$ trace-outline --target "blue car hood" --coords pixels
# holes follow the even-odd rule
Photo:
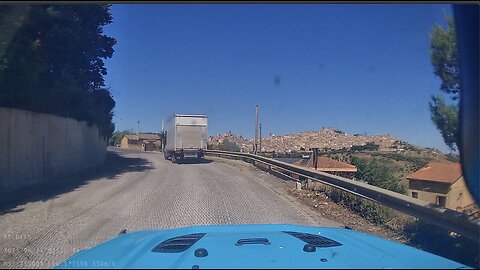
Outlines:
[[[317,227],[278,224],[276,225],[239,225],[217,226],[198,226],[167,230],[143,231],[127,233],[87,250],[82,250],[55,268],[61,269],[68,268],[202,268],[469,268],[464,265],[408,246],[367,234],[343,228]]]

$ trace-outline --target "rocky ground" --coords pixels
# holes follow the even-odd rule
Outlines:
[[[313,210],[318,212],[327,219],[343,223],[346,226],[358,231],[375,235],[384,238],[402,243],[406,243],[407,241],[401,230],[407,219],[406,217],[399,218],[390,220],[386,225],[375,224],[365,219],[361,216],[345,207],[334,202],[324,193],[319,191],[305,190],[297,190],[294,188],[289,189],[289,194],[296,197],[298,200],[307,205]]]

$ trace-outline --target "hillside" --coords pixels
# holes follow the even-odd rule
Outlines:
[[[272,136],[262,139],[262,151],[271,152],[271,151],[280,152],[285,152],[305,150],[315,147],[322,149],[335,149],[350,148],[353,146],[363,146],[370,142],[380,146],[380,148],[388,148],[395,144],[399,140],[389,135],[383,135],[365,136],[358,134],[350,135],[338,130],[328,129],[325,128],[318,131],[311,131],[279,136]]]
[[[262,152],[267,152],[286,153],[300,151],[307,151],[311,148],[317,147],[324,151],[333,150],[349,149],[355,146],[364,146],[368,144],[374,145],[378,145],[378,150],[388,152],[402,152],[410,150],[421,150],[422,148],[415,147],[390,135],[373,135],[367,136],[359,134],[352,135],[333,129],[324,128],[317,131],[309,131],[277,136],[274,135],[262,138]],[[235,143],[245,152],[252,152],[254,140],[245,138],[244,136],[235,135],[230,131],[225,134],[221,134],[209,137],[209,144],[217,144],[222,143],[224,139]],[[431,155],[439,154],[439,151],[430,149]]]
[[[400,181],[402,185],[407,186],[406,176],[415,171],[423,167],[431,161],[457,161],[435,149],[418,147],[398,139],[390,135],[376,135],[366,136],[358,134],[350,135],[340,131],[332,129],[320,129],[322,130],[303,132],[279,136],[270,136],[262,139],[262,155],[269,157],[301,157],[303,151],[309,151],[310,148],[317,147],[320,149],[320,155],[332,158],[339,161],[350,163],[354,157],[361,158],[369,160],[375,158],[384,166],[388,168],[392,171],[394,177]],[[209,144],[214,145],[222,144],[226,140],[231,143],[235,143],[244,152],[251,152],[253,148],[253,139],[249,140],[239,135],[235,135],[231,132],[226,132],[228,133],[209,137]]]

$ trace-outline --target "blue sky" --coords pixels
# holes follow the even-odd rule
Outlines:
[[[254,137],[255,105],[260,106],[260,121],[263,125],[262,133],[278,135],[337,126],[346,133],[389,134],[417,145],[437,148],[448,153],[447,148],[431,120],[428,103],[432,94],[439,94],[440,80],[434,76],[429,57],[429,34],[435,24],[445,25],[444,15],[451,12],[451,5],[397,5],[257,4],[250,5],[232,4],[194,4],[140,4],[136,5],[113,5],[111,10],[115,22],[105,27],[104,32],[118,40],[113,58],[106,60],[107,71],[106,82],[116,101],[115,120],[116,130],[137,129],[137,120],[140,120],[140,131],[159,132],[161,128],[161,119],[175,113],[209,115],[209,136],[230,131],[250,138]]]

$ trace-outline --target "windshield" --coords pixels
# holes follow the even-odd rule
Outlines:
[[[480,267],[478,241],[460,231],[418,213],[370,194],[386,194],[422,208],[439,209],[447,216],[479,223],[480,211],[461,169],[459,101],[462,89],[455,22],[451,5],[439,4],[120,4],[0,4],[0,229],[0,268],[52,268],[74,254],[116,237],[121,232],[172,229],[200,225],[283,224],[347,228],[417,248],[472,267]],[[98,261],[94,267],[115,267],[115,261]]]

